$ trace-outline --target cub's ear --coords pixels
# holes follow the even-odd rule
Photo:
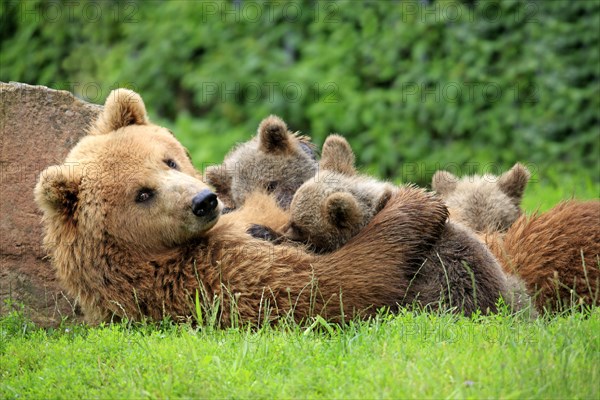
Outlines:
[[[358,204],[355,199],[350,193],[339,192],[331,195],[327,198],[323,204],[323,211],[325,216],[329,221],[333,225],[340,228],[350,228],[359,225],[361,221],[362,214]]]
[[[215,188],[216,193],[226,207],[233,207],[233,204],[231,200],[231,176],[227,172],[225,166],[221,165],[211,165],[204,170],[204,181]]]
[[[516,205],[520,205],[524,191],[531,175],[528,169],[523,165],[517,162],[511,169],[500,176],[498,183],[500,190],[510,197]]]
[[[345,138],[337,134],[331,134],[326,139],[323,145],[321,159],[318,166],[322,169],[328,170],[351,176],[357,174],[354,165],[355,157],[351,147]]]
[[[381,196],[378,200],[375,208],[376,212],[377,213],[383,209],[392,196],[394,192],[392,188],[388,186],[384,189],[384,190]]]
[[[287,124],[280,118],[274,115],[270,115],[270,116],[262,120],[258,128],[259,149],[266,153],[283,153],[292,149],[291,135],[288,132]]]
[[[52,166],[45,169],[40,175],[34,190],[34,196],[38,207],[48,215],[54,216],[59,215],[70,217],[74,214],[77,207],[78,201],[80,177],[79,172],[74,171],[71,167],[63,165],[61,166]]]
[[[103,111],[90,131],[91,134],[106,134],[121,128],[131,125],[143,125],[149,122],[143,101],[139,94],[129,89],[120,88],[112,91],[106,100]]]
[[[432,189],[437,193],[442,196],[446,195],[452,192],[456,189],[458,178],[450,172],[442,170],[439,170],[433,175],[432,180]]]

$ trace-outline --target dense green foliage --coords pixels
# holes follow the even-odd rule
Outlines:
[[[467,318],[443,314],[417,314],[406,312],[396,316],[383,315],[369,322],[354,322],[343,328],[317,320],[310,326],[285,325],[277,328],[216,330],[171,324],[129,326],[125,324],[94,328],[82,326],[63,326],[59,329],[42,330],[33,326],[16,313],[0,319],[0,398],[327,398],[569,398],[596,399],[600,394],[597,383],[600,378],[600,350],[599,345],[600,313],[596,310],[589,313],[576,312],[530,321],[518,316],[502,315]]]
[[[330,131],[347,135],[359,156],[358,165],[380,176],[426,184],[436,169],[447,168],[459,174],[507,170],[516,160],[529,164],[539,179],[569,175],[598,190],[600,175],[600,1],[474,1],[470,0],[386,1],[237,1],[229,2],[203,1],[141,2],[3,2],[0,28],[2,52],[0,78],[66,89],[101,104],[111,88],[125,85],[141,92],[154,119],[170,126],[190,150],[197,164],[219,162],[233,143],[250,138],[261,119],[272,112],[284,117],[292,129],[311,134],[319,144]]]

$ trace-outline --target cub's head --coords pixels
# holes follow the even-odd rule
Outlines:
[[[92,246],[100,247],[108,245],[124,248],[129,251],[160,252],[201,236],[214,226],[220,214],[220,206],[216,197],[203,182],[191,164],[187,151],[168,130],[150,123],[141,96],[129,90],[117,89],[109,95],[101,115],[89,132],[71,151],[63,164],[50,167],[43,171],[35,188],[35,200],[44,214],[47,246],[56,246],[81,239]]]
[[[205,180],[214,187],[221,200],[230,208],[238,208],[242,206],[250,193],[257,190],[262,190],[273,194],[282,208],[287,209],[296,190],[307,180],[316,175],[317,163],[313,146],[308,137],[298,135],[289,131],[284,121],[275,116],[269,116],[260,123],[257,134],[252,140],[239,145],[227,154],[221,165],[208,167],[205,171]]]
[[[522,212],[520,206],[523,194],[530,177],[528,169],[518,162],[511,169],[500,176],[489,175],[464,177],[460,179],[446,171],[439,171],[434,174],[432,181],[432,189],[442,196],[450,211],[452,219],[462,223],[479,233],[505,232]]]
[[[359,232],[386,203],[392,195],[393,190],[389,184],[376,181],[370,178],[358,175],[354,167],[354,155],[347,141],[339,135],[330,135],[326,140],[323,147],[319,173],[316,177],[305,182],[297,191],[290,205],[290,221],[286,229],[285,236],[292,240],[304,242],[312,246],[319,252],[331,251],[339,248]]]

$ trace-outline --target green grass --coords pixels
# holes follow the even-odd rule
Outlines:
[[[523,199],[522,206],[527,213],[538,210],[543,212],[548,210],[561,201],[570,199],[587,200],[593,199],[598,200],[600,197],[600,182],[594,180],[589,176],[581,172],[575,175],[556,175],[551,172],[547,172],[544,177],[540,177],[534,174],[527,186]]]
[[[383,315],[368,322],[352,322],[342,328],[317,319],[301,326],[292,323],[252,330],[241,328],[222,330],[179,325],[167,321],[159,324],[123,324],[95,327],[65,324],[55,329],[43,329],[35,326],[18,311],[0,318],[0,398],[260,398],[561,398],[600,399],[600,308],[588,312],[576,311],[532,320],[506,313],[492,316],[467,318],[444,314],[404,312],[397,316]],[[580,199],[598,198],[598,185],[590,183],[579,185],[574,181],[563,184],[562,189],[536,182],[530,183],[524,201],[525,211],[547,210],[559,201],[575,196]]]
[[[501,315],[468,318],[442,314],[404,312],[397,316],[383,315],[370,321],[351,323],[343,328],[317,321],[312,325],[294,325],[256,330],[236,329],[225,330],[199,329],[167,322],[156,325],[115,325],[93,328],[79,325],[50,330],[35,328],[16,312],[0,320],[0,398],[164,398],[168,397],[253,398],[566,398],[597,399],[600,395],[600,311],[596,309],[586,313],[577,312],[531,321],[519,316]]]

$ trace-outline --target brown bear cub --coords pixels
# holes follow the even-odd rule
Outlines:
[[[184,148],[168,130],[149,122],[142,98],[131,90],[119,89],[109,95],[99,120],[70,152],[63,164],[42,171],[35,189],[35,201],[43,212],[44,243],[49,252],[58,277],[65,289],[78,300],[88,321],[94,323],[119,318],[137,320],[148,317],[157,321],[168,316],[176,320],[195,316],[194,297],[199,294],[205,314],[211,307],[223,327],[238,321],[259,324],[287,316],[299,321],[316,314],[335,321],[374,314],[380,307],[397,308],[410,284],[403,271],[417,269],[442,233],[448,214],[443,201],[425,191],[413,188],[401,188],[364,229],[342,248],[326,255],[316,255],[299,246],[276,245],[252,237],[236,221],[234,212],[221,217],[221,205],[193,167]]]
[[[391,197],[402,188],[358,174],[354,168],[354,155],[347,141],[339,135],[330,135],[324,143],[319,173],[315,178],[304,183],[297,191],[290,206],[290,221],[284,235],[288,239],[305,242],[319,252],[328,252],[341,248],[370,223]],[[484,312],[495,311],[498,298],[502,295],[517,308],[525,307],[528,298],[521,284],[514,278],[508,279],[489,250],[467,229],[458,224],[447,222],[442,234],[418,268],[405,270],[407,278],[411,283],[403,300],[402,305],[418,304],[435,308],[439,306],[453,308],[468,315],[479,309]]]
[[[303,184],[295,194],[290,205],[290,220],[285,234],[290,240],[308,243],[318,252],[328,252],[339,248],[359,232],[385,205],[393,193],[399,189],[395,186],[363,175],[358,175],[354,167],[354,155],[347,141],[341,136],[333,134],[328,137],[323,145],[318,175]]]
[[[495,232],[505,232],[517,219],[522,213],[520,205],[525,188],[530,178],[530,174],[527,168],[518,162],[511,169],[499,177],[489,174],[481,176],[468,176],[460,179],[447,171],[437,171],[432,178],[432,189],[444,199],[450,211],[451,220],[462,223],[472,229],[479,234],[483,235]]]
[[[479,177],[467,177],[459,179],[446,171],[438,171],[433,177],[432,186],[444,199],[450,210],[451,220],[457,220],[477,230],[507,273],[519,276],[525,283],[529,293],[533,295],[538,311],[567,309],[575,304],[597,305],[600,299],[600,201],[581,202],[573,200],[562,203],[545,213],[531,216],[522,215],[520,206],[523,193],[530,176],[528,170],[520,164],[515,164],[511,170],[498,177],[489,174]]]
[[[205,178],[208,183],[215,188],[220,200],[229,208],[234,209],[242,206],[250,193],[262,190],[275,196],[280,207],[287,209],[294,194],[301,184],[315,175],[317,166],[316,156],[310,138],[289,131],[284,121],[272,114],[260,123],[257,134],[253,139],[237,146],[227,154],[221,165],[208,167],[205,171]]]

